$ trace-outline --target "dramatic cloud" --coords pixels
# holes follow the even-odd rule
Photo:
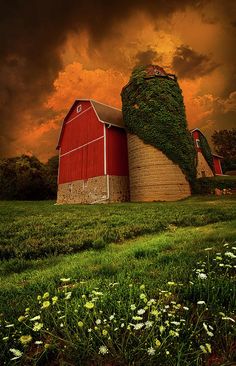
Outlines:
[[[195,79],[201,76],[206,75],[214,70],[218,65],[207,56],[202,54],[198,53],[188,46],[182,45],[177,48],[173,58],[172,66],[175,71],[180,78],[191,79]]]
[[[235,89],[236,72],[234,66],[235,53],[234,2],[199,0],[168,1],[136,0],[113,2],[106,0],[98,0],[90,2],[83,0],[34,0],[2,1],[0,20],[0,156],[8,156],[27,152],[31,152],[45,158],[53,154],[59,127],[63,114],[70,104],[73,98],[90,97],[115,105],[120,105],[120,88],[128,79],[132,68],[135,64],[155,62],[160,63],[169,71],[176,71],[182,79],[183,89],[190,124],[196,123],[193,99],[199,95],[211,94],[225,100]],[[207,77],[207,82],[198,82],[198,76]],[[217,78],[209,79],[209,75],[216,74],[218,70]],[[187,79],[189,88],[184,86]]]
[[[139,51],[136,55],[135,60],[136,58],[136,65],[145,65],[154,63],[158,63],[161,62],[162,58],[163,57],[159,56],[157,52],[151,48],[147,49],[149,50],[143,51]]]

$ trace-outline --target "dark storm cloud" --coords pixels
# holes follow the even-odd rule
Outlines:
[[[209,56],[198,53],[188,46],[182,45],[177,48],[175,54],[173,58],[172,65],[178,77],[185,79],[195,79],[201,76],[207,75],[220,65],[211,60]]]
[[[145,51],[141,51],[137,52],[136,56],[135,57],[135,61],[137,66],[140,65],[146,65],[151,64],[155,62],[160,62],[162,58],[162,57],[158,55],[158,54],[155,50],[150,47],[150,48]]]
[[[135,12],[140,11],[144,12],[155,20],[170,15],[178,10],[183,10],[188,6],[201,9],[201,1],[192,0],[171,0],[167,1],[161,0],[131,0],[127,1],[123,0],[114,2],[107,0],[96,0],[92,1],[82,0],[1,0],[0,25],[0,119],[1,123],[0,136],[0,156],[10,153],[5,149],[8,144],[9,138],[14,139],[19,131],[20,127],[24,125],[23,112],[30,112],[32,116],[40,110],[46,115],[46,110],[41,108],[48,94],[52,89],[54,81],[62,67],[59,55],[59,51],[70,32],[78,32],[85,29],[90,33],[90,49],[98,47],[100,41],[110,37],[116,30],[115,26]]]

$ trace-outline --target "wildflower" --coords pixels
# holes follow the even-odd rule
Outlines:
[[[167,350],[165,351],[167,356],[168,355],[171,353]]]
[[[183,306],[183,309],[187,311],[189,310],[189,308],[185,306]]]
[[[160,347],[161,345],[161,344],[160,340],[156,339],[155,341],[156,347]]]
[[[25,313],[27,313],[31,310],[30,309],[29,307],[25,309]]]
[[[198,305],[202,305],[206,304],[205,301],[198,301],[197,303]]]
[[[114,319],[115,315],[114,314],[110,316],[109,319],[112,320]]]
[[[206,279],[207,277],[207,275],[203,273],[199,273],[198,276],[199,279]]]
[[[48,292],[44,293],[44,294],[42,298],[45,299],[49,298],[49,292]]]
[[[142,323],[138,323],[134,325],[134,330],[139,330],[145,325]]]
[[[170,330],[169,333],[169,335],[175,337],[179,337],[179,333],[173,330]]]
[[[72,279],[68,278],[61,278],[60,281],[63,282],[68,282]]]
[[[43,341],[35,341],[34,343],[37,345],[39,345],[43,344]]]
[[[151,311],[151,314],[155,316],[157,319],[159,315],[159,314],[158,310],[155,309]]]
[[[224,255],[229,257],[232,258],[236,258],[236,255],[234,253],[230,252],[225,252]]]
[[[52,297],[53,306],[58,300],[58,297],[56,296]]]
[[[160,324],[159,329],[161,335],[165,330],[165,327],[162,325],[161,326]]]
[[[134,304],[133,303],[130,307],[132,311],[133,309],[133,312],[136,308],[136,305]]]
[[[229,320],[233,322],[234,322],[236,321],[232,318],[226,316],[221,318],[223,319],[221,320]]]
[[[140,299],[144,299],[142,300],[146,299],[146,295],[143,293],[140,294]]]
[[[50,344],[49,343],[45,343],[44,346],[45,350],[46,349],[50,348]]]
[[[125,324],[123,323],[121,323],[121,328],[123,328]]]
[[[172,286],[176,285],[176,283],[172,281],[170,281],[166,283],[170,286]]]
[[[145,310],[143,309],[139,309],[137,312],[138,315],[143,315],[145,312]]]
[[[151,348],[148,348],[147,353],[152,356],[153,355],[155,354],[155,349],[153,347],[149,347]]]
[[[69,300],[71,298],[72,292],[67,292],[65,295],[65,300]]]
[[[31,335],[24,335],[20,337],[20,342],[24,345],[30,342],[31,342],[32,338]]]
[[[214,259],[221,261],[222,259],[222,257],[220,256],[216,256],[216,258]]]
[[[145,289],[145,285],[143,283],[140,287],[140,290],[144,290]]]
[[[50,305],[50,301],[44,301],[42,305],[41,309],[48,308]]]
[[[200,345],[200,350],[201,348],[202,352],[206,354],[207,353],[211,353],[211,345],[208,343],[206,343],[204,347],[204,345]]]
[[[203,250],[208,251],[209,251],[213,249],[211,246],[210,248],[206,248]]]
[[[98,319],[94,322],[98,325],[101,324],[101,320],[99,319]]]
[[[138,316],[133,316],[132,319],[137,321],[142,320],[142,317]]]
[[[9,328],[14,327],[14,324],[9,324],[5,326],[5,328]]]
[[[153,325],[153,321],[146,321],[145,323],[146,329],[148,329],[152,327]]]
[[[105,336],[107,336],[108,333],[106,329],[103,329],[102,334]]]
[[[94,303],[92,302],[86,302],[84,306],[85,307],[88,309],[90,309],[94,308]]]
[[[156,300],[154,299],[150,299],[147,303],[148,306],[152,306],[151,305],[156,303]]]
[[[37,322],[34,324],[33,331],[40,331],[43,327],[43,323],[39,323]]]
[[[23,354],[20,350],[12,348],[11,347],[10,352],[12,352],[15,357],[10,360],[15,360],[20,358]]]
[[[2,339],[3,341],[7,341],[9,339],[8,335],[7,337],[3,337]]]
[[[40,302],[42,298],[39,294],[37,297],[38,302],[39,300]]]
[[[108,353],[109,352],[107,347],[105,346],[100,346],[99,349],[99,354],[104,355]]]
[[[83,323],[82,321],[78,321],[78,323],[77,323],[80,328],[82,328],[84,324]]]
[[[25,316],[20,316],[18,319],[19,322],[23,322],[25,320]]]
[[[40,319],[40,315],[38,315],[30,319],[30,321],[36,321]]]
[[[92,331],[91,327],[90,329],[89,327],[88,332],[91,333]]]

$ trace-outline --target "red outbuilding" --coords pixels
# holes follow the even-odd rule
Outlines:
[[[221,164],[221,159],[222,161],[223,157],[216,154],[212,153],[213,168],[209,165],[204,156],[203,146],[201,141],[205,141],[207,142],[206,138],[200,129],[196,128],[192,130],[191,131],[197,153],[197,177],[207,177],[215,175],[223,175]]]
[[[118,109],[93,100],[85,99],[87,100],[76,100],[73,104],[65,118],[62,127],[58,144],[59,154],[58,193],[57,203],[87,203],[106,202],[127,201],[129,197],[128,170],[127,138],[123,123],[122,112]]]

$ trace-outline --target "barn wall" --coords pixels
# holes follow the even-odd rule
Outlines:
[[[204,177],[210,177],[214,176],[214,175],[211,169],[206,160],[200,150],[199,152],[198,150],[197,155],[197,178]]]
[[[169,159],[159,150],[150,145],[146,144],[135,135],[128,134],[129,169],[130,191],[130,195],[131,201],[173,201],[187,197],[191,194],[190,187],[188,182],[180,168]]]
[[[83,180],[76,180],[69,183],[59,184],[58,187],[57,203],[60,204],[91,203],[102,200],[106,199],[107,195],[107,185],[105,176],[94,177],[89,179]]]
[[[222,173],[221,162],[219,158],[214,156],[213,157],[213,161],[215,172],[215,174],[220,175],[224,174]]]
[[[80,203],[84,204],[101,203],[129,201],[129,186],[128,177],[118,176],[101,176],[83,180],[77,180],[69,183],[59,184],[58,187],[57,204],[73,204]]]
[[[106,128],[106,140],[107,170],[107,174],[117,176],[129,176],[128,166],[128,162],[127,139],[127,135],[125,129],[114,127],[116,126],[111,126],[110,128]]]
[[[104,173],[104,125],[98,121],[94,111],[89,103],[80,113],[76,113],[76,105],[72,111],[72,115],[77,117],[65,123],[64,130],[61,142],[60,155],[60,165],[58,182],[59,184],[68,183],[77,180],[83,180],[98,176],[102,176]]]

